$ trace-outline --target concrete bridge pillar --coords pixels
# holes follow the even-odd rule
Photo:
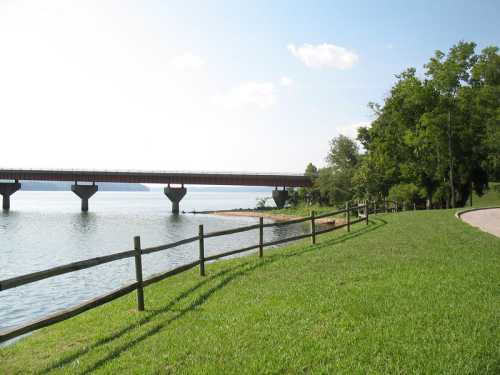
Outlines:
[[[88,199],[94,195],[98,190],[98,186],[94,183],[91,185],[78,185],[76,181],[75,184],[71,186],[71,190],[79,197],[81,198],[81,211],[83,212],[87,212],[88,210]]]
[[[187,190],[182,184],[182,187],[171,187],[169,186],[164,188],[164,193],[169,199],[172,203],[172,213],[177,214],[179,213],[179,203],[181,200],[185,195],[187,191]]]
[[[289,195],[288,191],[283,188],[283,190],[279,190],[276,188],[272,193],[272,197],[277,207],[277,208],[281,209],[284,207]]]
[[[20,184],[17,179],[15,182],[11,183],[0,183],[0,193],[3,197],[3,204],[2,206],[3,210],[9,210],[10,208],[10,196],[21,188],[21,184]]]

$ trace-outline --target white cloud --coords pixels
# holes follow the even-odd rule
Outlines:
[[[245,82],[227,92],[227,93],[218,95],[214,97],[214,102],[228,109],[240,109],[244,107],[256,107],[260,109],[270,109],[276,102],[275,84],[268,82],[261,83],[255,82]]]
[[[286,76],[282,76],[280,80],[280,84],[285,87],[289,87],[290,86],[294,83],[292,79]]]
[[[171,61],[173,67],[180,70],[192,71],[195,70],[200,70],[204,68],[206,64],[205,60],[193,54],[188,52],[174,57]]]
[[[358,55],[351,51],[339,46],[324,43],[318,45],[304,44],[303,46],[297,47],[293,44],[289,44],[287,47],[290,52],[307,66],[313,68],[317,68],[328,67],[340,69],[347,69],[352,67],[359,59]]]

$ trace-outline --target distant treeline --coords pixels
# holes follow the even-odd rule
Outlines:
[[[41,181],[21,181],[21,190],[32,191],[70,191],[73,182],[63,182]],[[106,183],[102,182],[98,183],[99,191],[149,191],[148,187],[141,184],[131,183]]]
[[[249,192],[254,192],[271,193],[273,187],[258,187],[236,186],[188,186],[189,192],[240,192],[244,193]],[[22,185],[21,190],[32,191],[69,191],[73,182],[40,181],[21,181]],[[99,186],[99,191],[163,191],[164,185],[156,185],[151,188],[142,184],[134,183],[106,183],[100,182],[96,184]]]
[[[220,192],[226,193],[228,192],[251,193],[255,192],[264,193],[271,193],[274,188],[273,187],[245,186],[197,186],[189,185],[187,189],[190,193],[197,192],[202,192],[206,193],[215,192],[213,193]],[[153,187],[150,189],[154,191],[157,190],[163,190],[164,185],[157,185]]]
[[[477,54],[475,43],[458,42],[446,54],[438,50],[424,67],[424,77],[417,76],[415,68],[410,68],[396,76],[397,80],[383,104],[369,103],[375,117],[370,127],[359,128],[357,139],[366,152],[360,153],[357,142],[341,135],[331,140],[326,167],[319,169],[310,163],[305,172],[313,176],[315,183],[313,189],[299,189],[292,192],[292,203],[304,202],[334,205],[353,199],[381,199],[385,198],[432,207],[447,207],[464,206],[473,191],[481,196],[488,187],[489,181],[500,181],[500,59],[498,46],[487,47]]]

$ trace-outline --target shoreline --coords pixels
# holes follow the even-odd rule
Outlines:
[[[238,209],[234,209],[230,210],[225,210],[205,211],[197,212],[195,211],[187,213],[196,214],[203,214],[219,216],[238,217],[253,217],[257,218],[261,217],[272,220],[277,221],[284,221],[302,218],[305,218],[306,216],[283,214],[272,212],[265,212],[270,210],[239,209]],[[325,225],[341,225],[345,223],[344,218],[326,217],[326,218],[315,219],[316,224]]]

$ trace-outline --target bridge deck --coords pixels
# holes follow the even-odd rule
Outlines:
[[[47,170],[41,169],[37,170],[19,169],[0,169],[0,180],[25,180],[58,181],[99,182],[132,183],[182,184],[219,185],[257,186],[300,187],[309,187],[313,185],[310,176],[301,175],[281,174],[221,173],[189,172],[170,172],[148,171],[114,171],[82,170]]]

